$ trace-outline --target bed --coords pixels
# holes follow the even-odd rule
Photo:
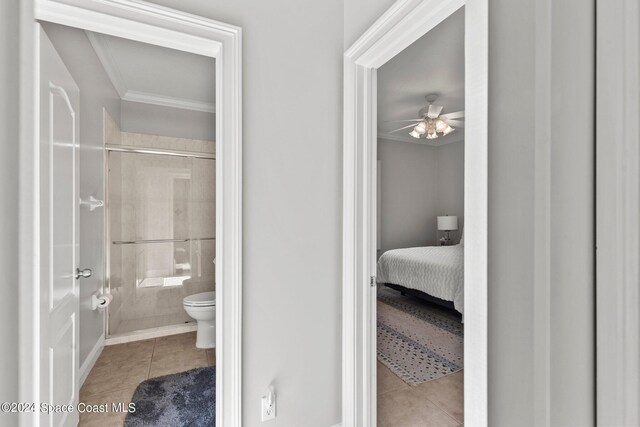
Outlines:
[[[449,246],[432,246],[396,249],[387,251],[381,256],[377,264],[377,282],[407,294],[423,298],[442,305],[452,307],[457,311],[464,315],[464,244]]]

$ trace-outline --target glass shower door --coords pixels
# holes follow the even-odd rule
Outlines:
[[[190,157],[110,151],[108,155],[108,224],[109,246],[109,286],[113,299],[108,312],[108,335],[114,335],[186,323],[193,321],[185,312],[182,305],[183,298],[189,295],[214,289],[215,227],[215,160]]]

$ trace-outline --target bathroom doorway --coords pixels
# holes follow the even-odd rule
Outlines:
[[[114,177],[113,182],[121,181],[126,197],[154,194],[131,203],[134,221],[123,223],[117,246],[144,245],[147,249],[135,252],[132,261],[118,272],[123,277],[130,273],[137,290],[160,289],[172,293],[185,282],[192,289],[225,283],[217,289],[214,333],[216,374],[214,408],[217,423],[233,426],[239,425],[240,409],[241,235],[241,29],[233,26],[154,5],[143,6],[134,1],[72,3],[61,0],[40,0],[26,4],[20,21],[26,35],[20,52],[25,59],[22,91],[24,98],[20,145],[26,160],[21,171],[34,197],[21,200],[21,212],[34,220],[20,229],[20,238],[34,244],[20,252],[24,260],[20,289],[22,321],[19,332],[28,339],[21,341],[20,356],[25,362],[21,375],[25,380],[21,395],[26,401],[78,404],[80,386],[101,354],[107,354],[105,342],[110,306],[118,303],[109,282],[110,262],[105,240],[109,239],[107,165],[110,160],[135,170],[133,181]],[[38,182],[48,166],[79,186],[73,203],[80,213],[72,219],[80,230],[76,258],[53,272],[72,284],[63,299],[72,312],[70,332],[57,340],[68,323],[46,322],[53,307],[37,297],[49,291],[50,281],[40,280],[48,270],[47,263],[59,248],[49,246],[46,233],[54,233],[60,225],[43,211],[49,192]],[[70,118],[80,125],[78,138],[71,141],[51,139],[52,146],[78,150],[73,166],[79,168],[79,174],[54,161],[43,164],[43,135],[40,131],[47,128],[47,117],[39,114],[53,90],[65,94],[49,79],[42,56],[54,51],[79,88],[80,102],[72,105]],[[178,56],[190,55],[209,62],[208,84],[213,90],[212,102],[195,98],[184,89],[193,76],[155,62],[138,71],[137,90],[131,84],[131,63],[145,55],[134,46],[128,52],[128,61],[118,61],[113,51],[101,54],[95,47],[91,62],[77,47],[93,45],[91,37],[108,39],[107,44],[122,42],[130,46],[145,44],[147,49],[171,51]],[[154,116],[160,128],[176,118],[187,132],[198,129],[178,112],[207,110],[214,105],[215,121],[211,137],[177,135],[161,130],[145,129],[144,117]],[[148,313],[171,306],[168,316],[179,315],[195,331],[196,316],[185,319],[185,298],[180,296],[179,312],[169,299],[158,298],[153,311],[147,297],[126,295],[127,303],[136,302],[131,312]],[[42,40],[51,37],[46,27],[60,26],[83,36],[43,51]],[[59,420],[35,413],[20,414],[21,424],[73,425],[72,417]],[[164,71],[182,81],[169,87],[174,93],[154,93],[143,85],[153,84]],[[105,110],[121,131],[133,134],[127,142],[110,140],[119,150],[104,146],[115,128],[106,128]],[[91,85],[96,63],[101,63],[111,83],[104,86]],[[207,149],[176,145],[167,138],[207,141]],[[100,91],[109,85],[117,97],[96,108],[97,100],[106,95]],[[150,323],[153,329],[177,325],[164,318]],[[148,249],[151,240],[171,240],[157,243],[171,249]],[[145,238],[155,228],[165,233],[158,238]],[[193,232],[194,225],[208,223],[202,234]],[[138,322],[128,333],[150,329]],[[137,117],[138,122],[121,123],[124,117]],[[174,112],[163,116],[160,110],[174,107]],[[83,133],[95,124],[99,132]],[[131,235],[122,234],[131,225],[135,226]],[[72,267],[79,272],[70,276],[66,270]],[[204,300],[191,301],[200,309]],[[169,65],[182,63],[174,58]],[[204,209],[193,208],[199,202]],[[127,108],[130,115],[120,114]]]

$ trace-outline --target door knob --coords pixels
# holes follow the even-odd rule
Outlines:
[[[82,278],[86,278],[91,277],[92,273],[92,270],[88,268],[81,270],[78,267],[76,270],[75,278],[77,279]]]

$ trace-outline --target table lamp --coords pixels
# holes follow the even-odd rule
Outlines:
[[[450,216],[438,216],[437,221],[438,231],[445,231],[445,245],[451,240],[449,235],[450,231],[458,230],[458,220],[457,216]]]

